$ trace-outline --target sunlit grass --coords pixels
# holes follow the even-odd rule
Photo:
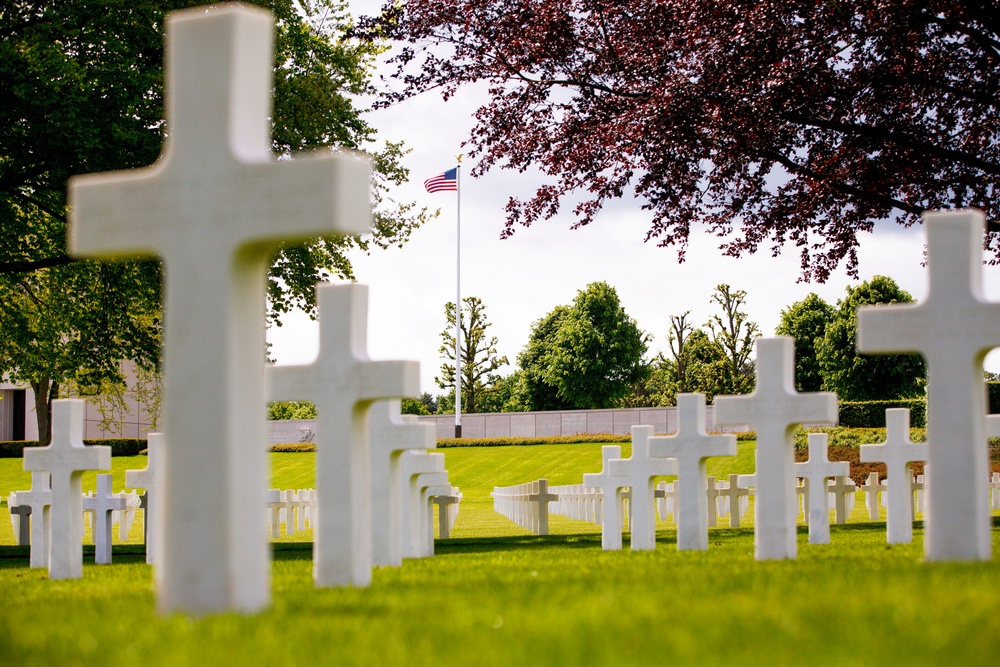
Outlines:
[[[317,590],[312,586],[309,544],[276,544],[272,578],[273,604],[255,615],[221,614],[199,619],[156,616],[149,568],[138,545],[118,545],[112,566],[85,565],[81,581],[49,581],[44,571],[29,569],[25,558],[0,558],[0,665],[265,665],[306,663],[348,665],[642,665],[661,664],[790,665],[879,663],[896,664],[993,664],[1000,649],[1000,559],[970,564],[931,564],[922,562],[922,525],[917,522],[912,545],[886,546],[884,523],[869,523],[860,493],[849,525],[831,527],[831,545],[809,545],[805,527],[800,528],[798,560],[760,563],[753,559],[753,529],[712,528],[708,552],[678,552],[672,522],[660,521],[655,552],[619,552],[602,552],[598,526],[553,516],[551,537],[532,536],[492,510],[491,488],[546,477],[554,484],[578,483],[582,474],[600,469],[600,445],[443,449],[451,479],[466,494],[452,540],[438,541],[434,559],[407,560],[401,568],[376,568],[371,588]],[[312,487],[314,454],[272,454],[274,488]],[[753,443],[741,443],[739,457],[710,460],[709,471],[719,477],[753,471]],[[30,475],[18,471],[20,461],[0,460],[0,494],[30,486]],[[124,487],[124,469],[144,467],[146,458],[115,459],[115,489]],[[14,543],[5,503],[0,510],[0,545]],[[1000,552],[1000,528],[993,528],[994,554]],[[279,542],[312,539],[310,531]],[[133,526],[132,541],[141,540],[141,527]],[[0,557],[20,550],[0,546]]]

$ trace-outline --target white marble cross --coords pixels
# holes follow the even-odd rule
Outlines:
[[[50,535],[50,507],[52,503],[52,491],[50,485],[50,474],[46,471],[32,472],[32,486],[30,491],[17,491],[17,501],[20,506],[31,506],[30,568],[48,568],[49,543]]]
[[[372,515],[368,409],[373,401],[419,395],[419,363],[412,361],[371,361],[367,356],[367,286],[354,284],[317,286],[320,338],[320,349],[315,363],[303,366],[276,366],[269,369],[272,386],[271,401],[312,401],[317,409],[316,444],[316,486],[319,493],[319,504],[314,524],[314,582],[316,586],[368,586],[372,576]]]
[[[740,485],[740,476],[737,474],[729,474],[728,486],[719,493],[726,498],[729,509],[729,527],[739,529],[743,514],[743,505],[744,499],[748,498],[750,494],[750,490]]]
[[[857,316],[857,348],[862,353],[891,353],[920,352],[927,363],[927,431],[928,457],[925,556],[930,561],[959,560],[988,560],[991,555],[991,522],[989,508],[984,502],[989,468],[985,428],[987,408],[982,376],[985,355],[1000,344],[1000,304],[987,302],[982,295],[982,249],[985,225],[983,214],[977,211],[924,213],[924,225],[927,231],[929,287],[927,298],[918,304],[897,304],[859,308]]]
[[[558,494],[549,492],[548,480],[543,478],[532,483],[532,489],[527,495],[526,502],[533,504],[535,512],[537,516],[537,535],[548,535],[549,502],[557,502],[559,498]]]
[[[268,525],[271,539],[279,539],[281,536],[281,511],[287,507],[287,500],[283,496],[281,489],[268,489],[265,494],[265,505],[267,509]]]
[[[156,552],[162,538],[157,536],[157,527],[161,522],[158,517],[153,516],[160,503],[158,498],[161,485],[160,479],[162,475],[160,459],[166,446],[166,436],[162,433],[152,432],[147,434],[147,468],[126,470],[125,477],[127,488],[141,488],[146,490],[146,501],[143,518],[146,554],[146,563],[158,563]],[[153,573],[158,575],[158,567]]]
[[[415,492],[412,502],[411,509],[413,513],[411,517],[413,531],[411,535],[413,541],[411,553],[413,557],[421,558],[433,556],[434,552],[433,509],[432,496],[450,494],[452,487],[449,482],[447,472],[420,473],[413,478],[413,488]]]
[[[15,534],[15,544],[19,546],[30,545],[30,516],[32,511],[31,506],[16,504],[16,492],[8,496],[8,508]]]
[[[929,448],[926,443],[915,444],[910,441],[910,414],[907,408],[886,409],[886,442],[882,444],[862,444],[860,448],[860,461],[872,463],[885,463],[887,468],[887,544],[908,543],[912,542],[913,504],[911,462],[928,460]]]
[[[629,481],[627,477],[613,472],[610,464],[612,460],[620,460],[621,454],[621,447],[616,445],[604,445],[602,449],[602,471],[598,473],[588,473],[583,475],[583,486],[590,488],[598,488],[602,494],[601,506],[602,544],[602,550],[622,550],[623,515],[622,510],[622,488],[628,486]]]
[[[371,431],[370,447],[372,523],[372,560],[374,566],[400,566],[402,562],[402,545],[400,537],[402,528],[401,498],[404,488],[400,475],[400,460],[403,452],[409,450],[429,450],[436,446],[435,427],[431,424],[420,424],[414,415],[400,415],[400,399],[373,403],[369,410],[369,419]]]
[[[879,518],[879,492],[886,492],[887,486],[881,483],[878,471],[873,471],[869,475],[865,482],[859,489],[865,494],[866,502],[866,506],[869,512],[869,517],[871,521],[877,521]]]
[[[127,509],[127,498],[115,495],[112,490],[112,482],[113,476],[109,474],[100,474],[96,476],[97,484],[96,494],[82,499],[82,506],[83,510],[94,512],[94,519],[92,535],[95,547],[95,564],[110,564],[112,560],[112,512]]]
[[[846,524],[850,513],[854,503],[854,498],[858,487],[848,475],[834,477],[829,483],[827,489],[829,493],[833,495],[835,503],[835,520],[837,524]]]
[[[456,487],[450,487],[450,491],[446,494],[435,496],[431,499],[438,508],[438,531],[440,539],[449,539],[453,513],[456,511],[460,503],[461,495]],[[558,495],[553,497],[558,500]]]
[[[678,465],[677,498],[675,508],[675,520],[677,524],[677,550],[706,550],[708,546],[708,499],[706,491],[706,458],[718,456],[734,456],[737,452],[736,435],[708,435],[705,429],[705,396],[701,394],[678,394],[677,399],[678,425],[676,435],[656,437],[649,442],[650,456],[675,459]]]
[[[111,448],[106,446],[84,447],[83,436],[85,402],[78,399],[59,399],[51,402],[52,438],[50,446],[25,448],[23,456],[24,469],[30,471],[46,471],[51,475],[52,503],[50,513],[50,529],[48,566],[50,579],[72,579],[82,577],[82,537],[83,532],[82,501],[82,475],[84,471],[111,469]]]
[[[420,450],[408,450],[401,454],[399,466],[400,470],[400,480],[402,492],[400,496],[400,513],[401,525],[399,534],[393,538],[399,540],[403,558],[421,557],[419,545],[421,541],[419,511],[420,489],[417,484],[420,474],[445,473],[444,455],[440,453],[432,453]]]
[[[655,521],[654,477],[677,475],[678,467],[677,462],[671,458],[660,458],[652,455],[650,449],[654,430],[652,426],[634,425],[632,429],[632,451],[629,459],[617,459],[609,462],[611,475],[624,477],[631,491],[629,523],[630,531],[630,550],[654,550],[656,544]]]
[[[789,337],[756,339],[756,389],[750,396],[719,396],[714,400],[716,425],[748,424],[757,434],[755,485],[755,557],[760,560],[795,558],[797,553],[796,532],[797,507],[793,469],[794,457],[793,430],[800,424],[834,424],[837,420],[837,396],[831,392],[797,393],[794,382],[794,340]]]
[[[269,474],[265,435],[265,286],[272,254],[282,242],[304,241],[318,235],[365,233],[370,230],[369,167],[365,161],[327,151],[307,159],[279,160],[272,154],[270,133],[274,22],[268,12],[234,3],[170,13],[166,20],[166,142],[159,161],[145,169],[74,177],[70,182],[70,249],[75,256],[100,258],[161,257],[164,263],[165,286],[164,381],[164,424],[172,445],[165,452],[161,515],[163,524],[157,603],[161,612],[254,611],[265,607],[270,601],[269,547],[259,514]]]
[[[806,504],[808,509],[809,543],[814,544],[830,544],[830,521],[827,482],[828,478],[850,475],[850,464],[846,461],[832,462],[828,460],[828,435],[824,433],[809,433],[808,438],[809,457],[807,461],[794,463],[794,475],[806,480],[807,493]]]

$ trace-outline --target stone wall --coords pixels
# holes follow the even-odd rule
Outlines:
[[[608,433],[617,434],[630,434],[632,425],[652,425],[656,434],[674,433],[677,429],[676,407],[651,408],[590,410],[506,413],[470,414],[462,415],[462,436],[468,438],[499,437],[537,437]],[[454,415],[419,416],[421,422],[435,424],[438,438],[454,438]],[[713,406],[706,407],[706,422],[709,430],[714,430]],[[722,430],[732,432],[745,430],[745,427],[728,427]]]
[[[656,434],[674,433],[677,429],[676,407],[652,408],[535,412],[467,414],[462,416],[463,437],[470,438],[497,437],[538,437],[604,433],[629,434],[633,425],[652,425]],[[278,444],[314,441],[316,424],[315,420],[269,421],[269,444]],[[454,414],[444,415],[420,416],[418,421],[435,425],[437,438],[454,438]],[[706,407],[706,422],[709,430],[714,430],[713,406]],[[722,429],[729,432],[744,431],[745,427],[729,427]]]

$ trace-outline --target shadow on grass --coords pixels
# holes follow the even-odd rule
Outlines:
[[[504,551],[543,549],[558,546],[572,549],[601,547],[601,535],[594,533],[539,536],[534,535],[469,538],[457,538],[435,541],[435,552],[439,554],[482,553]],[[271,543],[274,560],[312,560],[313,544],[309,542]],[[28,561],[30,554],[30,546],[0,545],[0,568],[19,566],[21,560]],[[132,562],[145,557],[145,547],[140,543],[113,546],[113,561]],[[860,523],[832,525],[831,529],[838,532],[873,533],[885,533],[886,523],[881,521]],[[754,531],[752,527],[744,528],[714,528],[711,533],[712,539],[752,536]],[[657,543],[663,545],[676,544],[676,530],[657,531]],[[93,562],[95,548],[91,545],[83,545],[84,562]],[[924,521],[918,520],[913,523],[914,530],[924,530]],[[797,526],[798,534],[808,534],[808,526]],[[1000,527],[1000,516],[994,516],[992,520],[993,527]],[[628,544],[627,533],[623,540],[626,549]]]

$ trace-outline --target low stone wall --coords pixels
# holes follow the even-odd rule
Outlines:
[[[657,435],[677,432],[677,407],[650,408],[501,413],[468,414],[462,416],[462,435],[466,438],[501,437],[540,437],[606,433],[619,434],[629,434],[633,425],[651,425]],[[420,422],[435,424],[437,438],[453,438],[455,432],[454,425],[455,419],[453,415],[419,416]],[[706,409],[707,430],[715,430],[713,406],[709,405]],[[746,430],[745,425],[720,429],[730,432]]]

